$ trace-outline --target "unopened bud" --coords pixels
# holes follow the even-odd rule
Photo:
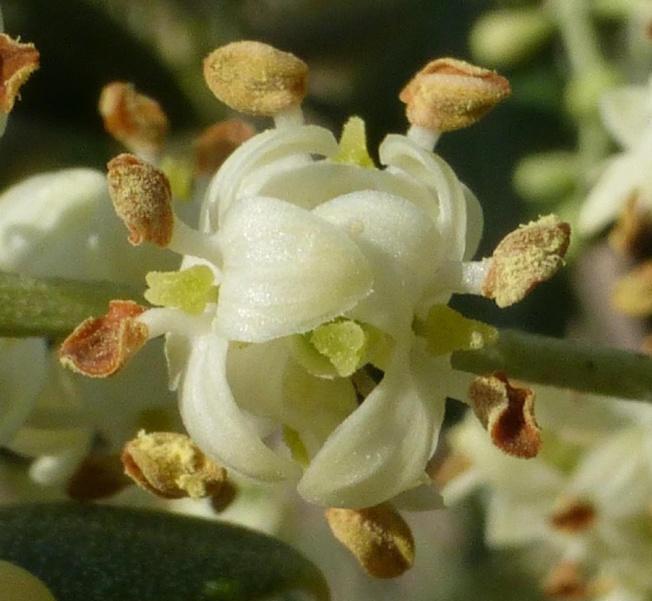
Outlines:
[[[6,114],[10,112],[13,108],[21,87],[39,66],[39,52],[32,43],[21,43],[4,34],[0,34],[0,74],[2,78],[0,85],[0,111]]]
[[[219,122],[205,129],[195,142],[195,168],[198,173],[212,175],[224,162],[234,150],[247,140],[255,135],[255,131],[253,127],[244,121],[237,119],[232,119]]]
[[[207,85],[217,98],[235,110],[245,113],[262,116],[273,116],[292,107],[300,105],[306,93],[308,67],[304,62],[292,54],[280,51],[266,44],[253,41],[242,41],[229,44],[215,50],[204,59],[204,75]]]
[[[652,260],[648,260],[636,267],[629,273],[620,279],[616,285],[613,293],[612,300],[614,307],[624,314],[636,317],[644,317],[652,315]]]
[[[408,121],[413,125],[440,132],[450,131],[470,126],[476,122],[511,93],[509,82],[497,73],[454,58],[440,58],[432,61],[416,74],[400,93],[399,99],[407,105],[406,110]]]
[[[532,202],[545,202],[558,201],[572,192],[577,184],[578,172],[577,156],[573,153],[564,151],[557,151],[530,155],[521,160],[517,165],[513,175],[514,186],[517,192],[525,199]]]
[[[548,215],[526,225],[521,226],[506,236],[495,249],[488,272],[482,287],[483,296],[494,299],[498,307],[506,307],[520,301],[539,284],[551,278],[564,264],[563,259],[568,249],[570,238],[570,226],[554,215]]]
[[[538,454],[541,444],[541,434],[534,413],[535,392],[531,389],[512,386],[504,374],[497,372],[491,376],[475,377],[469,389],[470,402],[475,414],[489,434],[494,445],[509,455],[524,458],[532,458]]]
[[[329,508],[326,512],[326,517],[333,534],[358,560],[364,569],[371,575],[378,578],[392,578],[400,575],[412,566],[414,559],[414,541],[409,527],[395,509],[386,503],[371,508],[361,509]]]
[[[599,101],[606,91],[621,83],[621,74],[612,67],[599,66],[581,73],[570,80],[565,91],[565,100],[568,111],[577,118],[581,118],[596,115],[599,107]]]
[[[132,478],[139,486],[158,496],[165,498],[200,498],[217,495],[226,479],[226,470],[206,457],[190,438],[182,434],[162,432],[146,433],[142,430],[135,439],[125,445],[122,455],[122,460],[126,474]]]
[[[134,152],[155,153],[159,151],[164,143],[168,128],[168,119],[157,101],[136,91],[133,85],[125,82],[112,82],[104,87],[101,93],[98,107],[103,120],[106,131],[128,148]]]
[[[174,217],[171,205],[171,188],[164,173],[133,155],[121,153],[107,164],[109,191],[116,212],[129,230],[129,241],[134,245],[139,245],[145,240],[165,248],[173,236]]]
[[[91,377],[104,378],[115,373],[144,345],[148,338],[147,327],[135,319],[146,310],[132,301],[114,300],[109,303],[109,310],[106,315],[98,318],[90,318],[81,323],[64,341],[59,350],[59,357],[62,365],[78,373]]]

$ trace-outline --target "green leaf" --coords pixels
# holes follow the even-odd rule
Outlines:
[[[58,279],[37,279],[22,275],[0,272],[0,336],[9,337],[44,336],[56,338],[67,335],[84,319],[106,313],[109,300],[115,299],[134,300],[138,301],[140,296],[137,292],[129,287],[108,282],[80,281]]]
[[[273,538],[234,525],[152,511],[69,503],[18,505],[0,510],[0,557],[25,568],[43,581],[59,601],[243,601],[264,598],[284,592],[303,590],[319,601],[329,599],[327,585],[318,569],[289,546]]]

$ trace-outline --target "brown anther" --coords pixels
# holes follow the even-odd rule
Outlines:
[[[0,111],[6,114],[10,112],[13,108],[21,87],[39,66],[39,52],[32,43],[20,43],[6,34],[0,34]]]
[[[238,489],[231,481],[225,480],[217,493],[212,495],[210,500],[210,504],[212,508],[216,513],[220,513],[226,510],[232,503],[238,495]]]
[[[526,225],[521,226],[506,236],[498,245],[493,254],[487,275],[483,283],[482,292],[485,297],[493,299],[499,307],[506,307],[520,301],[539,284],[551,278],[564,264],[564,258],[570,242],[570,226],[554,215],[548,215]]]
[[[254,128],[244,121],[237,119],[232,119],[219,122],[205,129],[195,142],[195,169],[197,173],[210,175],[214,173],[224,162],[234,150],[256,133]]]
[[[119,455],[90,455],[81,464],[68,482],[67,493],[72,499],[79,501],[93,501],[110,497],[116,494],[131,484],[131,480],[124,474],[123,468]]]
[[[361,509],[330,508],[324,513],[333,534],[357,559],[364,569],[372,576],[379,578],[391,578],[399,576],[412,566],[414,559],[414,541],[409,527],[397,511],[390,504],[382,504],[374,507]]]
[[[648,256],[652,248],[652,215],[640,202],[636,196],[632,196],[627,202],[609,236],[610,245],[616,250],[624,255],[636,258]]]
[[[104,86],[100,95],[98,108],[103,120],[106,131],[130,150],[135,152],[156,153],[162,148],[169,126],[167,116],[157,101],[136,91],[132,84],[124,82],[113,82]]]
[[[551,515],[549,520],[552,527],[556,530],[570,534],[578,534],[588,529],[594,524],[596,517],[596,511],[594,505],[586,501],[578,499],[564,499],[558,506]]]
[[[148,338],[147,327],[135,319],[144,312],[145,308],[132,301],[114,300],[109,303],[108,313],[104,316],[85,320],[65,339],[59,350],[59,358],[62,365],[76,372],[90,377],[103,378],[115,373],[144,345]]]
[[[278,50],[266,44],[253,41],[241,41],[228,44],[215,50],[204,59],[204,78],[209,88],[217,98],[230,107],[241,112],[261,116],[271,116],[301,104],[306,93],[308,68],[304,62],[292,54]]]
[[[490,376],[475,378],[470,386],[469,395],[472,407],[476,415],[489,434],[495,446],[510,455],[522,458],[531,458],[537,455],[541,446],[541,433],[535,419],[534,410],[535,393],[532,389],[515,387],[510,384],[505,374],[497,372]]]
[[[612,297],[612,302],[615,308],[624,314],[636,317],[645,317],[652,314],[652,260],[648,260],[633,269],[626,275],[619,280],[616,285]]]
[[[542,588],[545,595],[554,599],[569,600],[583,600],[589,597],[591,590],[586,578],[582,572],[580,567],[576,562],[568,561],[563,561],[553,568],[542,583]]]
[[[126,444],[121,457],[125,472],[131,478],[141,487],[160,497],[173,499],[186,497],[201,498],[217,495],[226,479],[226,470],[209,459],[192,441],[188,436],[177,433],[160,432],[146,433],[142,430],[136,438]]]
[[[134,245],[139,245],[145,240],[163,247],[168,245],[173,234],[174,217],[171,205],[171,190],[169,182],[164,173],[133,155],[129,154],[120,154],[108,163],[108,182],[110,195],[116,212],[129,230],[129,242]]]
[[[414,76],[410,82],[404,87],[399,96],[400,100],[406,104],[406,114],[409,122],[414,125],[441,132],[457,130],[474,124],[499,103],[510,95],[511,91],[508,80],[497,73],[454,58],[440,58],[430,62]]]

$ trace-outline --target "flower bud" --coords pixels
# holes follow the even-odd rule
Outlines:
[[[185,497],[198,498],[217,495],[226,479],[226,470],[206,457],[190,438],[183,434],[162,432],[146,433],[142,430],[135,439],[125,445],[122,455],[122,460],[126,474],[134,480],[139,486],[160,497],[167,498],[181,498]]]
[[[237,111],[260,116],[272,116],[300,104],[306,93],[308,66],[297,57],[289,53],[280,51],[266,44],[253,41],[240,41],[218,48],[204,59],[204,77],[208,86],[218,99]]]
[[[412,566],[414,559],[414,541],[409,527],[395,509],[386,503],[371,508],[359,509],[330,508],[326,512],[326,517],[334,536],[354,555],[369,574],[378,578],[392,578],[400,575]]]
[[[580,118],[597,114],[600,97],[609,89],[619,84],[620,75],[614,68],[600,66],[596,68],[590,69],[570,80],[565,91],[565,101],[567,109],[572,116]]]
[[[413,125],[441,132],[451,131],[472,125],[511,93],[509,82],[497,73],[453,58],[441,58],[429,62],[401,91],[399,99],[407,105],[406,112],[409,122]]]
[[[514,173],[514,186],[519,195],[531,202],[545,202],[558,201],[572,192],[576,185],[578,176],[577,156],[573,153],[564,151],[556,151],[534,154],[526,157],[518,163]]]
[[[19,42],[4,34],[0,34],[0,60],[2,81],[0,83],[0,112],[7,114],[12,110],[19,93],[21,87],[39,66],[39,53],[33,44]]]

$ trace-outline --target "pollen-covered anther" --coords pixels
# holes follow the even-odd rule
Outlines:
[[[133,152],[156,153],[162,148],[169,126],[167,116],[157,101],[138,92],[132,84],[124,82],[112,82],[103,87],[100,97],[98,108],[103,120],[106,131]]]
[[[81,323],[64,341],[59,350],[59,357],[62,364],[75,372],[91,377],[104,378],[116,373],[148,340],[148,328],[137,319],[146,309],[133,301],[115,300],[109,303],[109,309],[107,315],[97,318],[90,318]]]
[[[570,534],[576,534],[584,531],[591,527],[595,522],[596,518],[596,510],[593,504],[581,499],[572,498],[568,499],[564,499],[560,502],[551,515],[549,521],[551,526],[556,530]]]
[[[125,473],[135,481],[139,486],[160,497],[172,499],[188,497],[193,498],[202,498],[217,495],[226,480],[227,474],[225,469],[207,458],[188,436],[178,433],[160,432],[146,433],[142,430],[136,438],[126,444],[122,454],[122,461]]]
[[[0,111],[6,114],[10,112],[13,108],[21,87],[39,66],[39,52],[32,43],[21,43],[6,34],[0,34]]]
[[[228,44],[215,50],[204,59],[204,75],[206,83],[215,96],[230,107],[244,113],[260,116],[272,116],[300,105],[306,93],[308,68],[304,62],[292,54],[278,50],[266,44],[253,41],[241,41]]]
[[[457,130],[474,124],[495,106],[510,95],[511,89],[508,80],[494,71],[482,68],[463,61],[451,58],[440,58],[430,62],[414,76],[410,82],[404,87],[399,96],[400,100],[406,104],[406,114],[409,122],[413,125],[440,132]]]
[[[568,223],[563,222],[556,216],[551,214],[522,226],[509,234],[498,244],[489,263],[487,273],[482,285],[482,293],[485,297],[493,299],[499,307],[506,307],[520,301],[539,284],[551,278],[564,265],[564,258],[570,242],[570,227]]]
[[[237,119],[231,119],[216,123],[205,129],[195,141],[195,171],[200,174],[213,175],[234,150],[247,140],[255,135],[255,129],[247,122]]]
[[[652,315],[652,260],[648,260],[633,269],[619,280],[614,289],[612,297],[612,303],[617,310],[627,315],[635,317],[644,317]]]
[[[471,384],[469,391],[471,405],[476,415],[489,434],[495,446],[510,455],[522,458],[532,458],[538,454],[541,444],[540,430],[535,420],[534,409],[535,392],[531,389],[512,386],[504,373],[497,372],[490,376],[476,377]]]
[[[379,578],[391,578],[399,576],[412,566],[414,559],[414,541],[409,527],[396,510],[390,504],[382,504],[377,506],[363,509],[329,508],[325,514],[333,535],[354,555],[365,570],[372,576]]]
[[[169,183],[164,173],[133,155],[129,154],[120,154],[108,163],[108,182],[110,195],[116,212],[129,230],[129,241],[134,245],[139,245],[145,240],[163,247],[168,246],[172,237],[174,225],[174,217],[171,205],[171,191]]]
[[[563,561],[553,567],[542,583],[542,589],[545,595],[553,599],[570,600],[578,600],[588,599],[592,591],[587,580],[580,567],[576,562],[570,561]]]

